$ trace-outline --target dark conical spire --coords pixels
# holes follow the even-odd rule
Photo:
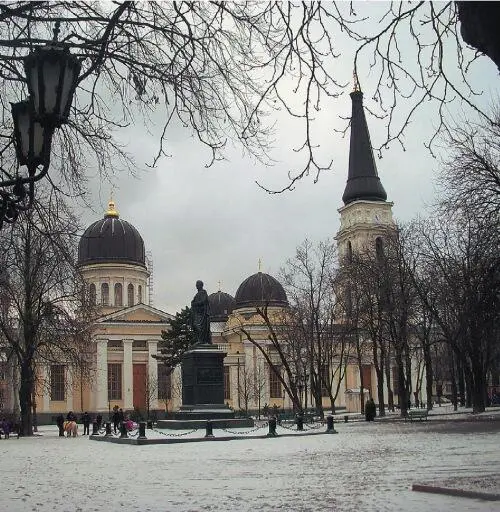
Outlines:
[[[347,183],[342,198],[345,205],[356,200],[386,201],[387,195],[381,182],[378,175],[363,107],[363,96],[356,79],[355,84],[355,90],[350,94],[352,101],[352,109],[350,143],[349,167]]]

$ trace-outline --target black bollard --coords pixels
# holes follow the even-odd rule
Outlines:
[[[146,423],[144,422],[140,422],[139,425],[139,434],[138,439],[146,439]]]
[[[97,422],[95,420],[93,423],[93,430],[92,435],[98,435],[99,433],[99,427]]]
[[[344,417],[344,422],[347,423],[348,421],[348,417],[346,414]]]
[[[106,422],[105,425],[105,436],[112,436],[111,424],[110,422]]]
[[[302,414],[298,414],[296,418],[297,431],[303,431],[303,418]]]
[[[125,422],[120,422],[120,427],[119,425],[120,433],[120,438],[127,438],[128,436],[128,432],[126,427]]]
[[[213,424],[211,420],[207,420],[206,427],[206,433],[205,437],[208,438],[214,437],[213,432]]]
[[[149,429],[153,429],[153,422],[152,420],[148,420],[147,423],[147,428]]]
[[[271,417],[269,420],[269,431],[267,435],[267,437],[277,437],[276,428],[277,421],[275,417]]]
[[[334,420],[332,415],[328,415],[327,418],[327,428],[326,433],[336,433],[336,432],[334,428]]]

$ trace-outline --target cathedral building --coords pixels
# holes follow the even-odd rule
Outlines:
[[[160,415],[180,407],[182,398],[180,368],[168,375],[163,364],[155,359],[163,330],[167,330],[173,314],[151,307],[150,277],[143,238],[133,225],[120,217],[115,204],[111,199],[103,218],[89,225],[80,239],[78,250],[78,266],[87,285],[89,301],[96,307],[97,315],[91,330],[88,353],[92,361],[92,375],[81,375],[63,362],[41,368],[36,403],[39,422],[52,421],[55,415],[69,410],[105,414],[117,406],[127,411],[148,409]],[[227,353],[224,363],[225,400],[234,410],[253,410],[276,406],[284,409],[291,406],[278,379],[255,344],[248,340],[248,334],[275,358],[268,336],[269,332],[255,308],[265,306],[271,318],[279,319],[288,306],[288,299],[282,285],[271,275],[259,271],[243,280],[233,296],[220,290],[210,295],[212,342]],[[344,261],[357,250],[383,251],[385,236],[396,227],[392,215],[392,207],[377,172],[362,102],[363,94],[359,89],[351,93],[352,109],[348,176],[340,210],[340,228],[336,236],[339,254]],[[345,407],[349,410],[360,410],[359,394],[365,392],[377,398],[375,371],[369,357],[363,366],[364,390],[360,390],[359,368],[350,362],[343,377],[336,407]],[[0,390],[5,402],[5,373],[0,372]],[[331,407],[326,394],[323,400],[325,408]],[[312,406],[310,394],[306,400]]]

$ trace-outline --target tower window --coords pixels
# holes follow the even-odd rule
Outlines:
[[[109,286],[107,283],[103,283],[101,286],[101,303],[104,307],[105,306],[109,305]]]
[[[132,284],[129,284],[127,288],[128,302],[128,306],[133,306],[134,304],[134,288]]]
[[[141,304],[142,302],[142,286],[140,285],[138,285],[138,291],[137,295],[138,303]]]
[[[123,304],[123,295],[122,284],[117,282],[114,286],[114,305],[117,306],[122,306]]]
[[[382,259],[384,256],[384,251],[383,240],[381,237],[377,237],[375,241],[375,245],[376,255],[377,259]]]
[[[347,261],[350,263],[352,263],[353,254],[352,253],[352,245],[350,240],[348,241],[347,242]]]
[[[95,306],[96,304],[96,287],[94,283],[91,283],[89,286],[89,301],[91,306]]]

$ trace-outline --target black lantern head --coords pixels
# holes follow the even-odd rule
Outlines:
[[[52,129],[41,125],[35,118],[30,101],[24,101],[15,104],[11,104],[14,124],[14,136],[17,158],[20,165],[27,165],[30,176],[34,175],[37,167],[40,166],[48,167],[50,160],[50,149],[52,134]]]
[[[79,60],[69,52],[68,48],[60,47],[55,44],[37,48],[25,58],[24,64],[30,98],[37,118],[41,124],[58,127],[67,122],[81,67]]]

